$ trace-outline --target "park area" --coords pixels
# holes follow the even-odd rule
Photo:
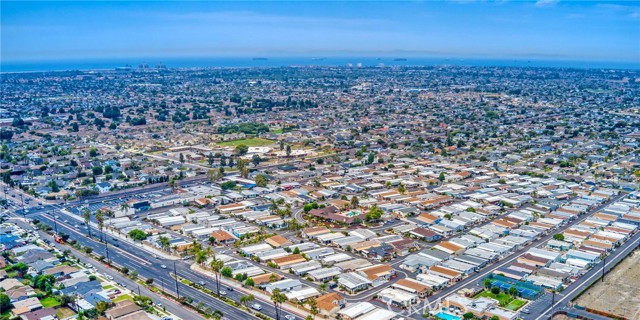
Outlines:
[[[628,319],[640,320],[640,295],[637,290],[640,288],[640,269],[638,266],[640,263],[640,250],[634,250],[630,255],[605,275],[604,281],[598,281],[591,287],[573,302],[577,305],[625,317]]]
[[[498,301],[500,306],[507,309],[515,311],[522,307],[522,306],[526,304],[526,301],[516,298],[508,294],[509,293],[500,292],[496,294],[488,290],[483,290],[473,298],[485,297],[494,299]]]
[[[273,145],[275,142],[272,140],[260,138],[254,137],[256,138],[250,138],[238,140],[218,142],[217,145],[222,146],[230,146],[234,147],[240,145],[245,145],[249,147],[260,147],[264,146]]]

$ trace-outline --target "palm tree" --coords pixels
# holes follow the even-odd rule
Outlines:
[[[193,241],[190,249],[191,249],[192,254],[196,255],[198,252],[202,250],[202,245],[199,243],[194,239]]]
[[[276,313],[276,320],[280,320],[280,315],[281,307],[280,309],[281,304],[287,301],[287,298],[285,294],[281,293],[280,289],[277,288],[272,291],[271,296],[271,300],[274,304],[275,309]]]
[[[273,214],[275,212],[278,210],[278,205],[274,199],[271,199],[271,203],[269,208]]]
[[[91,228],[89,223],[90,221],[91,216],[91,212],[90,209],[86,208],[85,207],[82,211],[82,215],[84,219],[84,221],[87,226],[88,230],[88,235],[90,239],[91,237]]]
[[[104,221],[104,217],[102,212],[98,212],[95,214],[95,218],[98,224],[99,229],[101,234],[100,236],[100,240],[103,241],[103,235]]]
[[[216,281],[217,294],[219,297],[220,293],[220,284],[219,279],[220,271],[224,266],[224,262],[221,260],[217,259],[214,255],[209,263],[210,268],[211,268],[214,273]]]
[[[120,210],[124,211],[125,213],[126,214],[130,208],[130,206],[127,202],[123,202],[120,206]]]
[[[307,303],[310,309],[310,313],[313,315],[314,319],[315,317],[319,312],[319,310],[317,306],[317,302],[315,298],[312,297],[307,300]]]
[[[248,304],[256,298],[251,294],[247,294],[249,295],[244,295],[240,297],[240,303],[246,306]]]
[[[160,236],[158,239],[158,242],[163,250],[168,250],[168,249],[170,245],[170,241],[168,237],[164,236]]]
[[[354,196],[351,198],[350,205],[351,203],[351,208],[353,209],[357,209],[359,205],[359,201],[358,197]]]
[[[205,261],[206,263],[207,255],[206,251],[202,250],[195,252],[195,260],[197,264],[202,265]]]

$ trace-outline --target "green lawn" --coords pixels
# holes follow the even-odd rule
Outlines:
[[[105,290],[113,289],[115,287],[112,285],[107,285],[102,288]]]
[[[41,300],[40,301],[44,308],[55,307],[60,305],[60,302],[53,297],[48,297]]]
[[[512,310],[516,310],[523,306],[527,302],[519,299],[515,299],[509,295],[505,293],[494,294],[488,290],[484,290],[476,295],[474,298],[482,297],[486,297],[494,299],[498,301],[500,306]]]
[[[117,302],[125,300],[132,300],[133,302],[133,297],[127,294],[123,294],[113,299],[112,302]]]
[[[515,311],[519,309],[526,304],[526,301],[518,299],[515,299],[509,303],[505,308],[511,310]]]
[[[249,138],[247,139],[236,140],[230,141],[226,141],[217,143],[217,145],[222,146],[235,146],[243,144],[249,147],[256,147],[272,145],[276,142],[275,141],[261,138]]]

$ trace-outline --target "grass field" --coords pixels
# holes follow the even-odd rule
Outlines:
[[[113,299],[112,302],[117,302],[125,300],[132,300],[133,302],[133,297],[127,294],[123,294]]]
[[[494,294],[488,290],[484,290],[476,295],[474,298],[482,297],[486,297],[494,299],[498,301],[500,306],[512,310],[516,310],[523,306],[527,302],[523,300],[516,299],[505,293]]]
[[[75,315],[75,312],[69,308],[65,307],[61,308],[56,309],[56,315],[58,319],[64,319],[72,316]]]
[[[236,140],[230,141],[226,141],[217,143],[217,145],[222,146],[231,146],[235,147],[235,146],[243,144],[249,147],[257,147],[271,145],[275,143],[275,141],[261,138],[249,138],[247,139]]]
[[[509,303],[505,308],[511,310],[515,311],[519,309],[527,303],[523,300],[515,299]]]
[[[40,301],[44,308],[55,307],[61,304],[60,303],[60,302],[53,297],[48,297],[46,298],[45,298]]]

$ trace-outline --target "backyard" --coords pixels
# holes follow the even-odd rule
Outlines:
[[[53,297],[49,297],[45,298],[40,301],[44,308],[55,307],[61,304],[60,303],[57,299],[56,299]]]
[[[482,297],[486,297],[494,299],[498,301],[500,306],[507,309],[515,311],[522,307],[522,306],[526,304],[526,301],[512,297],[512,296],[506,293],[502,292],[495,294],[488,290],[484,290],[476,295],[474,298]]]
[[[245,145],[249,147],[258,147],[272,145],[275,143],[273,140],[271,140],[255,137],[257,138],[250,138],[238,140],[228,141],[218,142],[217,145],[222,146],[230,146]]]

